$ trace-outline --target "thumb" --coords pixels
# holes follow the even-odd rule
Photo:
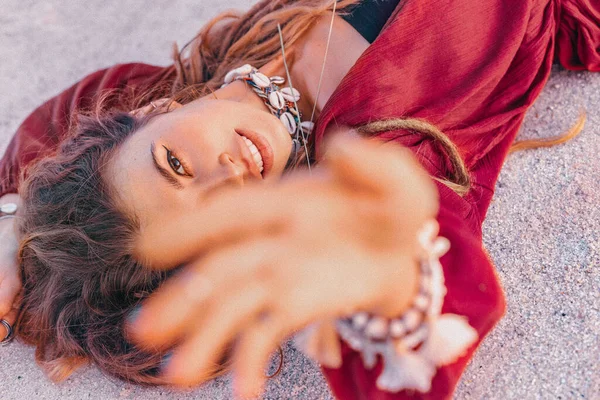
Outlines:
[[[398,207],[397,211],[410,210],[409,214],[419,221],[424,217],[430,217],[436,215],[438,208],[438,196],[436,187],[426,171],[410,150],[394,143],[383,143],[378,141],[339,135],[328,142],[328,150],[325,156],[326,162],[336,180],[346,185],[354,194],[361,191],[375,196],[385,202],[391,201]]]
[[[415,175],[427,175],[410,150],[392,143],[387,144],[374,140],[352,137],[348,135],[336,135],[328,141],[325,161],[338,178],[353,186],[379,194],[385,194],[404,188],[415,179]]]

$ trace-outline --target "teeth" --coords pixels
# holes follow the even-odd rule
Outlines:
[[[259,168],[260,172],[262,173],[264,168],[264,164],[262,158],[262,157],[255,144],[247,138],[243,136],[242,137],[246,145],[247,145],[253,157],[253,159]]]

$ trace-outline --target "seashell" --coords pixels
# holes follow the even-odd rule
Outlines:
[[[14,214],[17,210],[17,205],[14,203],[7,203],[1,206],[0,205],[0,210],[2,213],[9,214]]]
[[[381,317],[373,317],[368,323],[365,329],[365,336],[376,339],[383,339],[387,336],[388,330],[388,324],[387,320]]]
[[[297,139],[293,139],[292,142],[292,154],[296,154],[301,151],[302,146],[299,140]]]
[[[243,65],[243,66],[236,68],[232,70],[227,73],[224,79],[225,84],[228,84],[234,81],[238,77],[251,74],[254,70],[254,69],[251,65],[247,64]]]
[[[301,124],[301,126],[304,132],[309,134],[313,131],[315,123],[311,121],[303,121]]]
[[[363,312],[355,313],[352,317],[352,324],[355,329],[363,329],[369,320],[369,317],[367,313]]]
[[[270,78],[270,79],[273,84],[280,85],[284,83],[285,83],[285,79],[283,77],[279,76],[274,76]]]
[[[283,96],[280,92],[276,91],[274,91],[269,94],[269,102],[274,108],[278,109],[282,109],[285,105],[285,100]]]
[[[421,326],[418,330],[402,339],[403,344],[407,349],[411,349],[415,347],[421,343],[427,338],[428,334],[428,330],[426,326]]]
[[[288,112],[284,112],[280,117],[280,121],[284,124],[290,134],[294,134],[297,128],[297,124],[292,114]]]
[[[400,355],[396,355],[387,353],[383,353],[383,361],[384,367],[376,382],[377,387],[381,390],[395,393],[401,390],[412,390],[426,393],[430,391],[431,387],[431,383],[436,371],[435,365],[432,364],[417,353],[410,352],[406,352]]]
[[[417,311],[413,309],[409,309],[404,315],[402,319],[403,322],[408,332],[409,331],[410,332],[417,328],[421,318],[420,317],[420,313]]]
[[[300,100],[300,94],[298,90],[294,88],[286,87],[280,90],[286,100],[293,102]]]
[[[443,237],[437,237],[433,243],[432,250],[433,255],[438,258],[444,255],[450,248],[450,244],[449,240]]]
[[[230,70],[226,75],[224,79],[224,85],[222,86],[226,86],[226,85],[231,83],[236,76],[237,75],[235,70]]]
[[[422,294],[420,294],[413,300],[414,305],[418,310],[422,311],[426,311],[429,304],[429,299],[426,295]]]
[[[395,319],[393,320],[392,320],[389,327],[390,333],[394,338],[399,338],[405,335],[407,331],[403,324],[401,320]]]
[[[265,75],[259,72],[255,72],[251,74],[251,78],[252,80],[258,87],[263,88],[269,87],[271,83],[269,78]]]
[[[424,358],[428,359],[437,365],[444,365],[453,362],[464,353],[473,343],[477,341],[478,333],[474,328],[470,326],[466,318],[455,314],[442,314],[438,320],[431,324],[428,337],[420,351]]]
[[[248,75],[254,71],[254,67],[248,64],[246,64],[242,66],[235,69],[234,71],[237,71],[238,75]]]

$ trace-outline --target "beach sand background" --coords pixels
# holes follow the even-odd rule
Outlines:
[[[484,225],[484,242],[495,264],[506,291],[508,304],[507,314],[482,345],[466,371],[455,395],[456,399],[600,399],[600,152],[600,74],[566,71],[556,67],[539,100],[529,112],[518,138],[540,138],[562,133],[575,122],[580,108],[588,110],[588,120],[584,131],[578,138],[562,146],[519,153],[510,156],[500,177],[495,197]],[[227,8],[248,8],[252,0],[118,0],[91,1],[63,0],[1,0],[0,8],[0,152],[4,148],[23,119],[37,106],[92,71],[118,63],[138,61],[162,65],[168,64],[173,40],[183,45],[210,17]],[[105,377],[94,366],[83,369],[63,384],[50,383],[34,362],[33,349],[15,343],[0,349],[0,398],[8,400],[37,399],[231,399],[229,377],[218,379],[192,392],[182,393],[163,388],[141,388]],[[285,347],[285,365],[282,374],[270,381],[265,395],[266,399],[330,399],[331,395],[317,367],[289,345]]]

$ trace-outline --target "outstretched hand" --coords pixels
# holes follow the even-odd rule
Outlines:
[[[163,369],[165,380],[176,385],[187,386],[203,382],[228,346],[234,343],[233,359],[236,393],[245,396],[259,395],[265,379],[263,372],[270,354],[282,340],[312,322],[348,315],[361,309],[391,316],[400,314],[408,305],[416,291],[417,282],[416,243],[417,232],[426,220],[435,216],[437,209],[436,191],[428,176],[408,150],[365,140],[336,138],[328,148],[325,159],[312,175],[300,173],[287,177],[277,185],[247,186],[241,190],[222,192],[215,195],[208,204],[190,215],[174,217],[168,226],[149,226],[142,233],[137,244],[138,257],[154,268],[168,269],[183,263],[187,266],[148,300],[130,323],[129,333],[140,346],[149,349],[169,349],[177,343]]]

